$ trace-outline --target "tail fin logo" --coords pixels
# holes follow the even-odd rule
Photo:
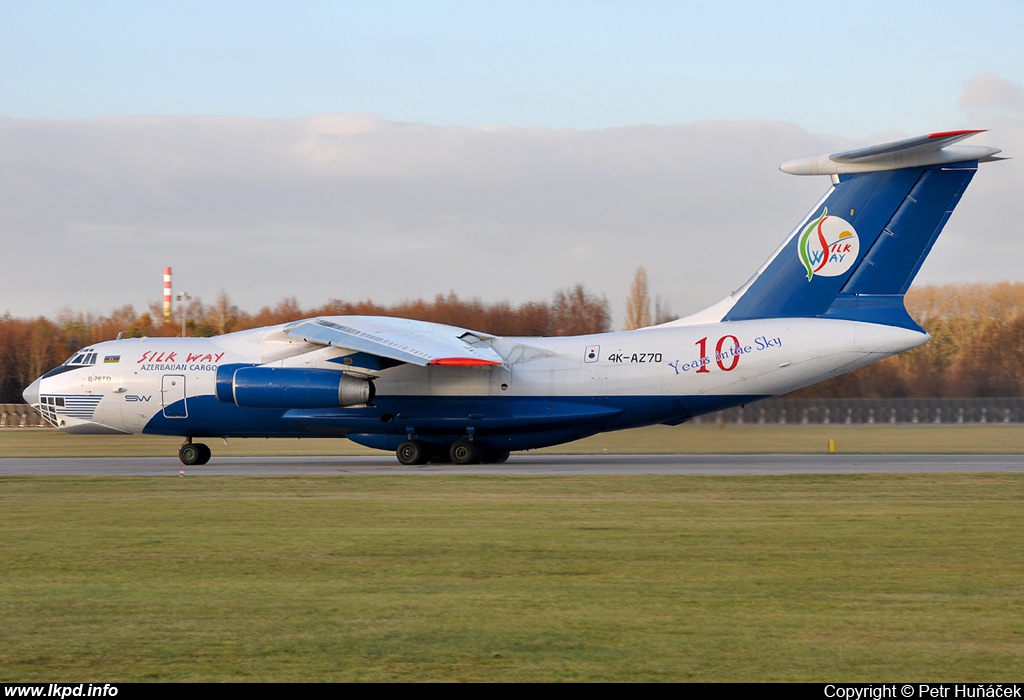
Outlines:
[[[827,277],[839,276],[850,269],[859,256],[859,238],[853,226],[845,220],[835,216],[829,216],[827,206],[820,216],[807,226],[799,240],[798,254],[801,262],[806,270],[808,282],[816,275]]]

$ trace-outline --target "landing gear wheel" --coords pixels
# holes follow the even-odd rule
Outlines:
[[[509,457],[509,451],[497,451],[487,450],[484,455],[482,462],[488,464],[504,463]]]
[[[198,444],[186,443],[179,450],[179,459],[183,465],[190,466],[199,464],[202,454]]]
[[[210,460],[212,453],[209,447],[202,443],[185,443],[179,450],[179,459],[185,466],[201,465],[205,464]]]
[[[208,463],[212,456],[211,450],[206,444],[200,443],[195,443],[195,447],[199,448],[201,454],[200,459],[196,464],[203,465]]]
[[[454,442],[451,446],[449,452],[452,463],[459,465],[475,464],[481,461],[481,451],[472,441],[461,439]]]
[[[428,458],[428,451],[423,443],[413,440],[405,440],[396,448],[396,456],[399,462],[404,465],[421,465],[426,463]]]

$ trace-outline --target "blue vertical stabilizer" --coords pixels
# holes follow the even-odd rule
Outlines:
[[[878,166],[878,150],[857,158],[848,154],[869,153],[868,149],[829,156],[819,156],[783,166],[803,175],[813,162],[814,174],[832,174],[834,187],[754,278],[745,285],[722,321],[788,317],[825,317],[861,321],[919,329],[904,309],[903,298],[977,169],[979,160],[989,160],[997,150],[977,147],[944,148],[934,135],[888,145],[884,152],[887,162]],[[914,164],[911,168],[903,166],[903,150]],[[935,149],[926,149],[933,138]]]

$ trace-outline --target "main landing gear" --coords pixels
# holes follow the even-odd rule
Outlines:
[[[422,441],[409,439],[400,443],[396,451],[396,457],[402,465],[421,465],[431,462],[450,462],[459,465],[463,465],[483,463],[503,463],[509,458],[509,451],[497,451],[488,449],[470,440],[460,439],[451,444],[446,453],[439,447],[434,447]]]
[[[212,455],[210,448],[206,444],[200,443],[192,443],[190,438],[184,443],[179,450],[179,459],[185,466],[204,465],[209,461]]]

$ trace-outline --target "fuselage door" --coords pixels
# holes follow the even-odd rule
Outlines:
[[[185,390],[185,375],[163,375],[162,380],[161,396],[164,418],[187,418],[187,410]]]

